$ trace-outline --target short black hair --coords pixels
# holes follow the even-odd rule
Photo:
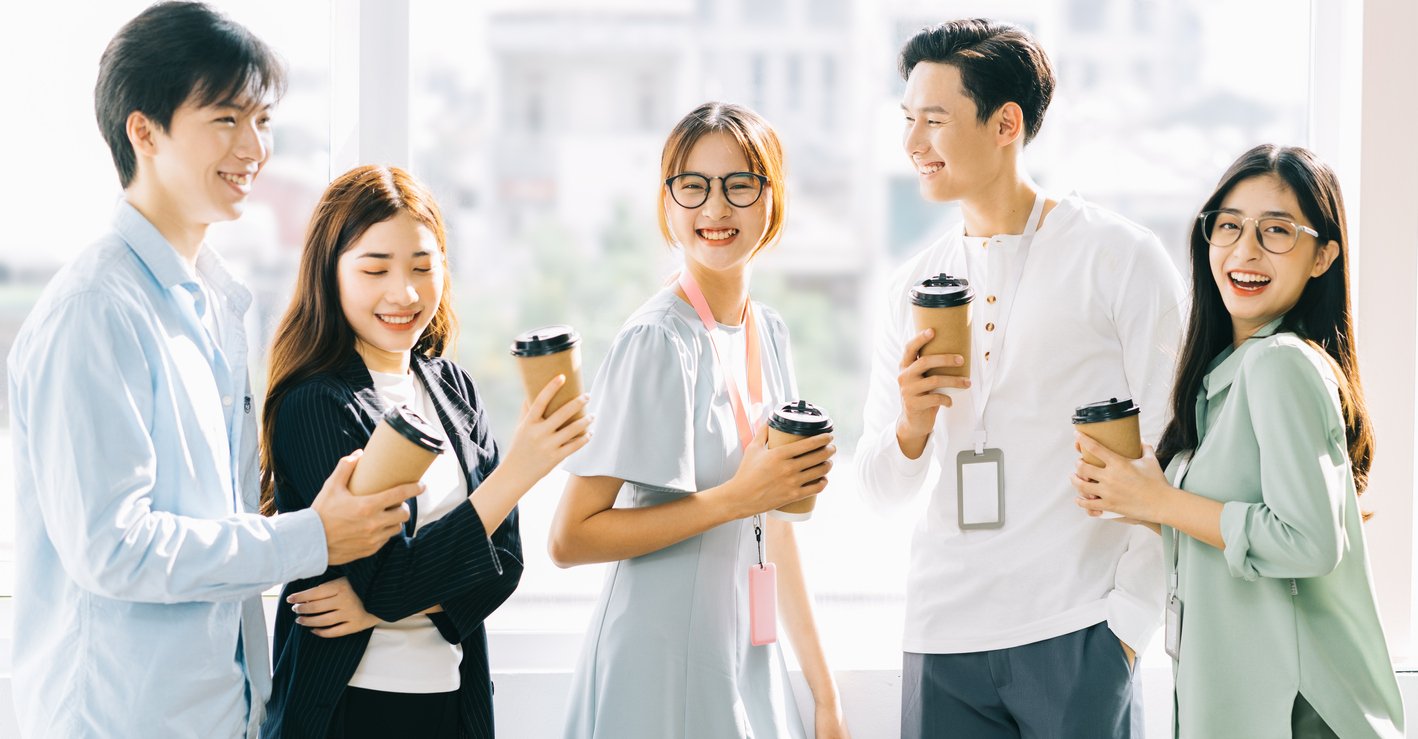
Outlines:
[[[200,106],[236,102],[247,96],[251,100],[278,100],[286,90],[286,67],[278,55],[250,31],[201,2],[160,2],[148,8],[120,29],[103,52],[95,92],[95,111],[98,125],[109,147],[123,187],[128,188],[136,174],[136,157],[126,132],[126,121],[132,112],[141,111],[162,130],[169,128],[174,111],[190,99]]]
[[[1020,27],[987,19],[967,19],[947,22],[921,29],[905,43],[900,54],[899,69],[903,79],[907,79],[916,65],[925,62],[948,64],[957,68],[961,76],[964,92],[976,104],[978,121],[983,124],[1006,103],[1015,102],[1023,110],[1026,144],[1030,143],[1040,130],[1045,112],[1050,104],[1056,80],[1050,61],[1033,36]]]

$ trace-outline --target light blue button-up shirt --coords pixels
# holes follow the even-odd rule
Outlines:
[[[268,519],[255,513],[258,487],[255,425],[241,317],[252,298],[205,245],[194,272],[150,222],[125,201],[116,208],[112,230],[55,276],[22,327],[8,359],[17,502],[13,693],[22,732],[26,737],[254,737],[269,686],[269,656],[258,594],[275,584],[323,572],[328,564],[322,524],[312,509]],[[212,310],[223,342],[210,335],[202,317]]]

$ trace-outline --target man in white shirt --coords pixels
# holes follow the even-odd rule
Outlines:
[[[1139,691],[1133,662],[1160,624],[1164,588],[1160,536],[1139,525],[1090,517],[1076,505],[1069,480],[1077,458],[1071,417],[1075,407],[1116,398],[1139,404],[1143,439],[1154,443],[1162,430],[1182,322],[1183,284],[1154,234],[1075,195],[1049,200],[1031,180],[1023,164],[1023,149],[1039,130],[1055,84],[1050,62],[1031,35],[1016,27],[981,19],[926,27],[905,44],[899,63],[906,83],[904,145],[927,201],[959,203],[965,220],[894,273],[878,318],[863,436],[858,446],[857,471],[863,495],[881,509],[902,505],[926,489],[930,502],[914,533],[908,585],[903,667],[902,737],[1142,737]],[[917,355],[931,335],[914,328],[909,297],[912,286],[941,272],[968,279],[974,293],[971,355]],[[971,378],[925,375],[929,369],[968,363]]]

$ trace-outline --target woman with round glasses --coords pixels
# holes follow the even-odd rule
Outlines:
[[[1403,707],[1373,592],[1358,495],[1366,486],[1374,442],[1358,373],[1348,290],[1346,218],[1334,171],[1305,149],[1266,145],[1250,150],[1232,165],[1205,206],[1192,232],[1193,303],[1173,398],[1173,416],[1156,452],[1136,461],[1123,459],[1080,434],[1078,444],[1104,461],[1104,468],[1080,463],[1073,481],[1080,494],[1079,505],[1093,512],[1110,511],[1161,527],[1168,565],[1167,640],[1175,664],[1176,734],[1183,737],[1402,737]]]
[[[663,149],[660,229],[669,244],[683,250],[684,268],[676,280],[648,300],[624,323],[598,373],[592,398],[598,433],[564,468],[572,474],[553,523],[549,548],[559,566],[611,562],[573,683],[564,733],[566,739],[785,739],[805,736],[781,654],[758,627],[775,625],[775,605],[813,695],[816,738],[847,737],[836,689],[818,638],[791,525],[762,514],[824,489],[834,450],[830,433],[769,450],[763,420],[773,408],[797,396],[786,325],[776,311],[748,297],[753,260],[782,232],[786,194],[781,144],[775,132],[757,113],[732,104],[704,103],[674,127]],[[749,584],[761,585],[766,562],[777,567],[777,597]]]

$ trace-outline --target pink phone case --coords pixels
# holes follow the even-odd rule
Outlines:
[[[776,567],[772,562],[761,565],[751,565],[749,572],[750,643],[754,646],[762,646],[776,642]]]

